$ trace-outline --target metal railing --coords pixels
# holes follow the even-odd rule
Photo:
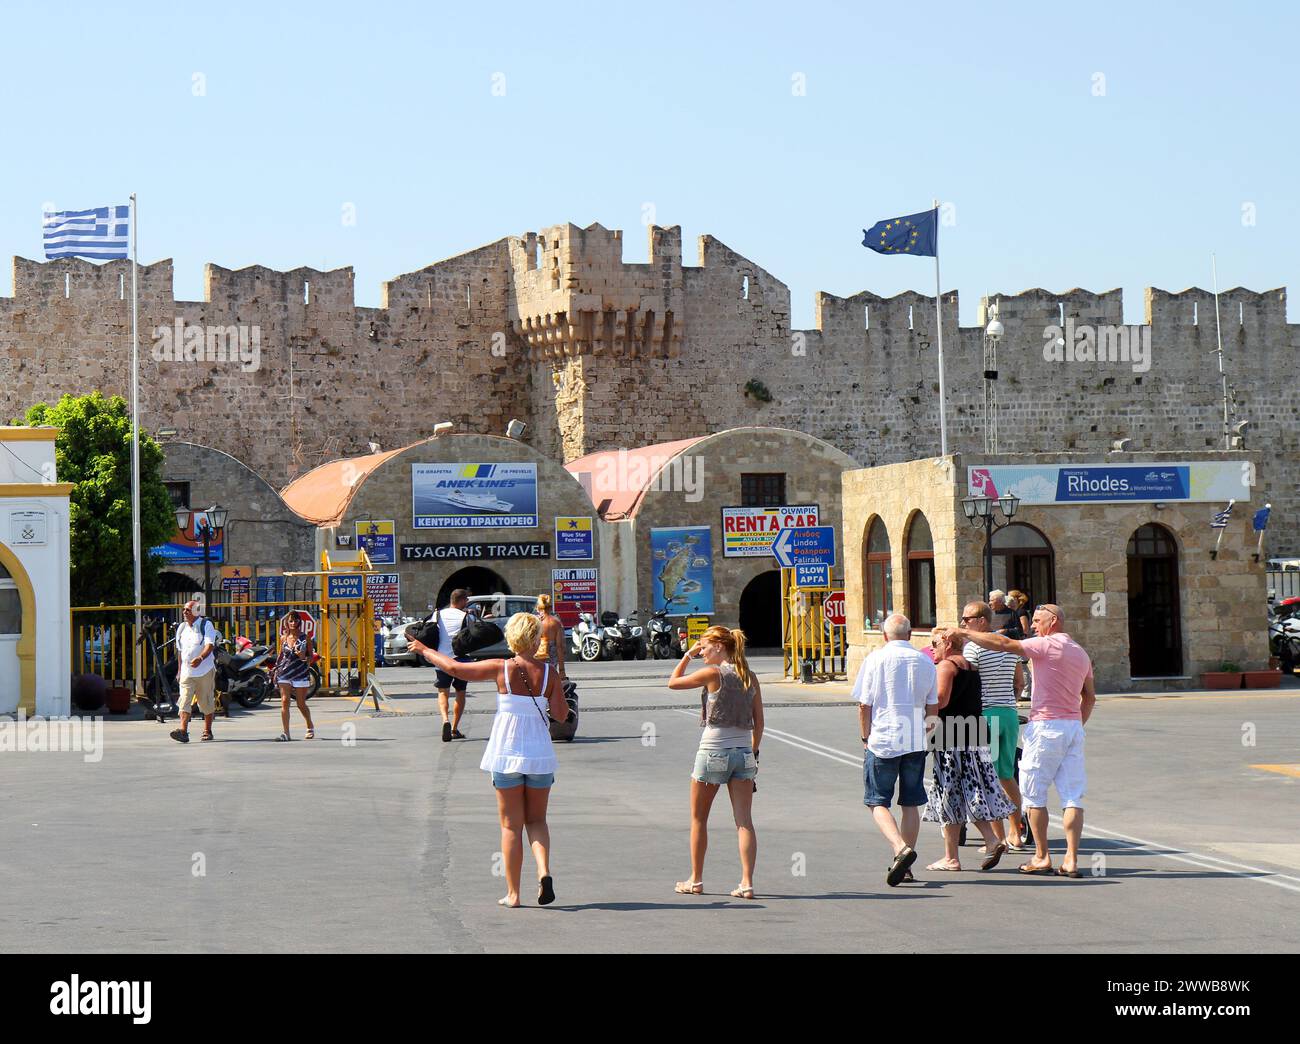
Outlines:
[[[782,570],[782,588],[783,674],[785,678],[825,681],[847,677],[846,648],[846,626],[830,624],[824,610],[826,600],[832,595],[843,591],[843,581],[832,581],[831,590],[809,590],[793,586],[793,570]]]

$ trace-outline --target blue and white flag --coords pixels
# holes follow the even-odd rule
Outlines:
[[[123,259],[129,257],[129,206],[119,205],[76,211],[44,212],[43,233],[46,260],[74,256],[97,260]]]
[[[1210,523],[1211,528],[1225,529],[1229,523],[1230,518],[1235,501],[1229,501],[1227,507],[1222,511],[1215,513]]]

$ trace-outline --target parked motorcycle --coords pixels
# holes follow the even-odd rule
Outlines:
[[[648,626],[648,645],[650,656],[655,659],[679,659],[683,653],[678,630],[667,618],[667,609],[652,613]]]
[[[1270,654],[1278,658],[1283,673],[1289,675],[1300,665],[1300,596],[1282,600],[1270,613],[1268,626]]]
[[[638,614],[635,610],[627,617],[620,617],[611,610],[601,614],[601,627],[602,641],[605,658],[626,660],[645,659],[647,655],[647,645],[642,627],[635,622]]]
[[[275,659],[269,648],[250,646],[245,650],[232,652],[226,647],[227,643],[223,640],[214,651],[217,672],[216,687],[227,696],[238,700],[246,708],[258,707],[272,690],[270,669]]]
[[[594,662],[602,659],[604,652],[604,645],[602,633],[592,613],[579,613],[578,623],[571,629],[570,640],[572,655],[586,662]]]

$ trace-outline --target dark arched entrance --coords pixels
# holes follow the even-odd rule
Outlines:
[[[1168,677],[1181,675],[1183,663],[1181,641],[1178,554],[1176,543],[1171,533],[1161,525],[1147,524],[1137,529],[1130,538],[1127,549],[1130,662],[1132,677]]]
[[[506,581],[493,570],[480,566],[469,566],[453,572],[442,585],[437,596],[436,607],[444,607],[449,603],[451,592],[458,588],[466,588],[472,596],[478,595],[511,594],[511,590]]]
[[[752,648],[774,649],[782,647],[780,628],[781,609],[780,570],[773,569],[761,573],[750,581],[743,590],[739,604],[739,625],[746,637],[747,645]]]

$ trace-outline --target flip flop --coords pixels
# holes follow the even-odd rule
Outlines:
[[[962,869],[959,864],[957,867],[943,866],[937,862],[927,866],[926,870],[934,872],[961,872]]]
[[[1043,867],[1033,867],[1028,864],[1024,864],[1019,867],[1018,872],[1027,876],[1052,876],[1056,873],[1055,868],[1051,866]]]
[[[451,739],[459,739],[463,740],[467,737],[457,729],[453,729],[451,733]]]
[[[509,903],[506,897],[503,897],[497,900],[497,905],[508,908],[519,908],[520,904],[518,902],[514,903]]]
[[[982,863],[980,868],[983,872],[995,868],[1007,850],[1006,843],[999,843]]]
[[[555,898],[555,894],[553,888],[553,881],[552,876],[548,875],[541,878],[539,881],[538,906],[545,906],[554,902]]]
[[[1056,876],[1066,877],[1072,879],[1080,879],[1082,876],[1080,872],[1076,869],[1067,871],[1064,867],[1061,867],[1056,870]]]
[[[902,881],[912,865],[917,860],[917,853],[909,846],[905,846],[895,857],[889,866],[886,881],[890,887],[895,887]]]

